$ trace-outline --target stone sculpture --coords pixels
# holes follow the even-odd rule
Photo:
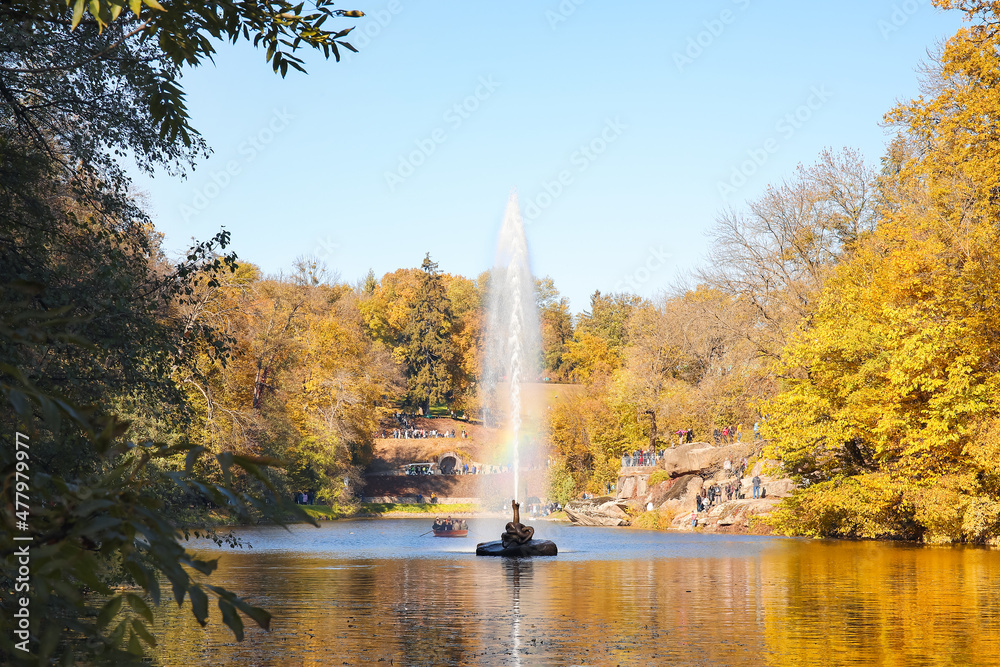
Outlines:
[[[512,501],[513,521],[507,523],[499,541],[477,544],[476,555],[514,557],[551,556],[557,555],[557,547],[554,542],[547,540],[533,540],[534,529],[521,523],[519,515],[519,503]]]

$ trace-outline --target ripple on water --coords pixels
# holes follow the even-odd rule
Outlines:
[[[1000,651],[1000,593],[992,575],[1000,568],[1000,553],[982,549],[930,549],[901,545],[710,535],[671,534],[623,529],[584,529],[537,522],[537,534],[560,545],[558,557],[521,560],[475,558],[475,542],[493,539],[503,530],[503,520],[469,521],[478,536],[467,540],[426,537],[427,520],[361,520],[324,523],[319,529],[305,526],[237,530],[254,548],[224,551],[205,541],[193,545],[221,560],[214,579],[274,613],[271,633],[248,627],[246,642],[235,643],[216,615],[207,629],[200,629],[187,612],[165,604],[157,630],[162,664],[279,665],[384,664],[406,665],[671,664],[869,665],[874,664],[989,664]]]

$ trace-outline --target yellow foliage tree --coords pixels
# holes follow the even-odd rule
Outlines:
[[[946,43],[938,67],[930,71],[923,98],[899,106],[887,116],[904,130],[886,161],[885,209],[878,229],[849,260],[840,265],[826,285],[818,311],[803,326],[783,353],[786,390],[770,403],[764,433],[773,439],[772,455],[809,486],[798,493],[779,516],[778,526],[790,533],[911,538],[934,542],[995,541],[1000,533],[1000,497],[995,460],[1000,399],[1000,350],[996,345],[1000,312],[1000,287],[995,279],[1000,262],[997,193],[1000,189],[1000,132],[994,120],[1000,115],[1000,41],[993,26],[1000,17],[1000,2],[937,2],[942,7],[960,7],[984,22],[962,30]]]

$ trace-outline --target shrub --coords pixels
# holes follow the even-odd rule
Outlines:
[[[669,481],[672,479],[669,473],[664,470],[656,470],[649,476],[648,483],[648,487],[651,488],[665,481]]]

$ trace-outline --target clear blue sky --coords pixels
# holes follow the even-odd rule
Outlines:
[[[535,275],[551,275],[576,312],[587,307],[591,292],[627,289],[651,297],[705,259],[708,231],[720,210],[756,197],[767,184],[789,176],[798,163],[811,163],[824,147],[856,147],[875,163],[889,138],[879,122],[895,102],[918,94],[916,70],[931,48],[961,27],[961,15],[936,11],[927,0],[850,0],[831,4],[732,0],[611,3],[592,0],[485,2],[360,1],[339,6],[365,11],[352,40],[361,50],[339,63],[308,55],[309,75],[276,76],[252,46],[220,44],[216,62],[188,72],[183,80],[193,121],[215,152],[185,180],[164,175],[137,178],[171,253],[226,226],[239,256],[271,273],[289,270],[296,256],[317,255],[348,281],[419,264],[428,250],[444,271],[473,277],[489,267],[509,190],[516,186],[523,208],[537,204],[527,229]],[[772,151],[744,184],[723,196],[719,189],[742,163],[767,145]]]

